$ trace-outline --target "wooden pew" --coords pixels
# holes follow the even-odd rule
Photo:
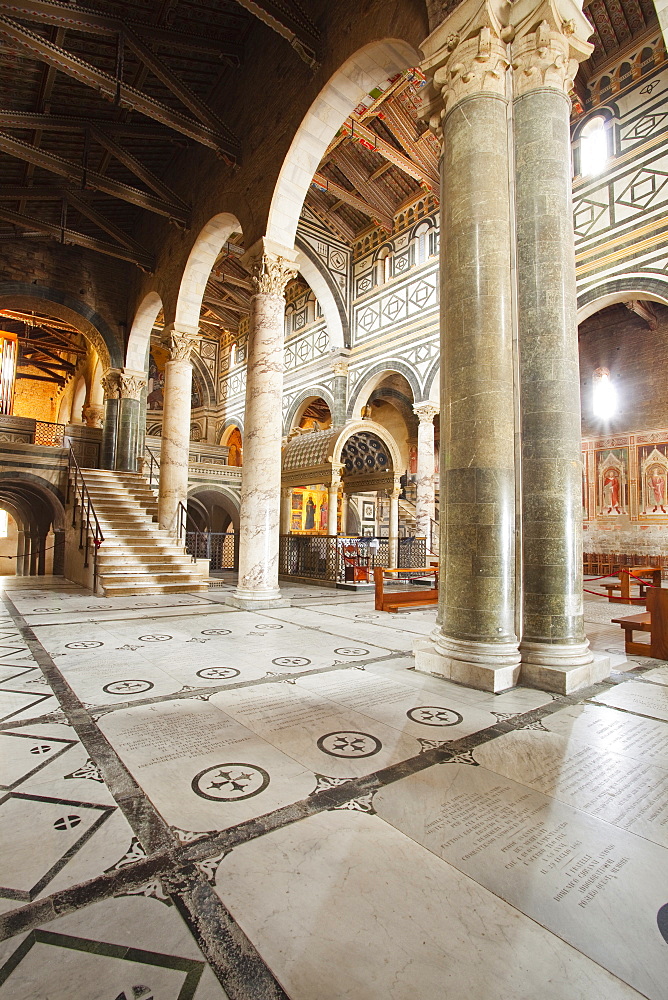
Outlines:
[[[649,588],[647,592],[647,612],[612,620],[612,623],[619,623],[625,634],[625,653],[653,657],[659,659],[668,659],[668,588]],[[649,644],[634,641],[633,636],[634,631],[644,631],[650,633],[650,640]]]
[[[380,567],[374,568],[375,598],[375,610],[385,611],[395,613],[401,608],[434,604],[438,604],[438,568],[432,567],[412,569],[387,569]],[[384,593],[384,575],[408,573],[419,575],[435,574],[434,587],[428,590],[409,590],[400,592]]]
[[[647,587],[643,577],[651,579],[652,584],[656,587],[661,587],[662,571],[660,567],[646,566],[631,566],[626,569],[620,569],[617,574],[620,582],[616,584],[602,584],[603,589],[608,590],[608,598],[609,602],[630,604],[644,599]],[[631,584],[639,587],[639,597],[631,596],[630,590]],[[612,596],[616,591],[620,591],[619,596]]]

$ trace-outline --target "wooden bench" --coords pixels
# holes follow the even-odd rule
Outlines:
[[[620,625],[625,632],[625,653],[653,657],[660,659],[668,659],[668,589],[656,588],[649,588],[647,592],[647,611],[639,614],[611,620]],[[634,641],[633,636],[634,631],[650,632],[650,643]]]
[[[396,568],[388,569],[380,567],[374,568],[375,598],[375,610],[384,611],[395,613],[401,608],[437,604],[438,600],[438,568],[432,567],[409,569]],[[434,574],[434,587],[427,590],[416,590],[401,592],[384,593],[385,575],[407,573],[423,575]]]
[[[662,568],[650,566],[631,566],[626,570],[622,569],[618,570],[619,583],[602,585],[603,589],[607,590],[609,602],[630,604],[644,599],[647,587],[647,583],[642,579],[636,579],[642,577],[651,578],[652,584],[656,587],[661,587]],[[630,590],[631,584],[639,586],[639,597],[631,596]],[[619,590],[619,596],[614,595]]]

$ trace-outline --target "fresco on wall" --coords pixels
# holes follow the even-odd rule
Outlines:
[[[303,532],[311,534],[327,534],[328,510],[328,490],[321,486],[307,489],[295,489],[292,494],[291,509],[291,531],[296,532]],[[339,532],[341,529],[341,498],[339,498],[337,522]]]
[[[149,364],[147,390],[147,409],[152,410],[162,410],[164,399],[164,385],[165,365],[169,358],[169,352],[160,345],[156,344],[151,346],[149,357]],[[195,370],[193,373],[191,403],[191,408],[201,407],[203,397],[200,378]]]
[[[639,511],[642,515],[664,517],[668,512],[668,443],[652,444],[638,447],[638,471],[640,499]]]
[[[624,447],[595,452],[595,464],[597,479],[597,516],[616,516],[628,513],[628,449]]]

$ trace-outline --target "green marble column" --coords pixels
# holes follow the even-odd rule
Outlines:
[[[416,644],[416,668],[494,692],[513,686],[518,680],[520,659],[514,627],[515,561],[515,430],[511,298],[511,235],[506,81],[508,62],[500,24],[492,31],[486,23],[460,43],[448,30],[446,21],[441,39],[430,36],[434,44],[424,46],[433,72],[433,83],[444,105],[441,186],[441,481],[439,626],[430,639]]]
[[[523,607],[522,678],[563,693],[608,675],[607,661],[592,658],[583,623],[581,500],[581,437],[574,242],[572,218],[569,91],[578,62],[592,49],[575,34],[579,25],[585,38],[591,29],[580,24],[573,4],[574,21],[557,22],[541,4],[532,18],[524,20],[513,43],[514,138],[516,197],[516,222],[522,457]]]

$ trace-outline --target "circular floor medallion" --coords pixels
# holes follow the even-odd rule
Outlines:
[[[66,648],[73,649],[84,649],[100,647],[104,644],[100,641],[88,640],[81,640],[65,644]]]
[[[229,667],[210,667],[197,671],[197,676],[204,679],[218,680],[221,679],[229,679],[240,675],[240,671],[238,669]]]
[[[226,635],[231,634],[231,630],[225,629],[219,629],[213,628],[215,629],[210,629],[202,630],[200,634],[207,635]]]
[[[52,748],[50,745],[43,744],[41,745],[37,745],[32,747],[29,752],[35,755],[42,755],[46,754],[50,752]]]
[[[279,666],[288,667],[292,667],[305,666],[310,664],[311,660],[304,657],[281,656],[272,660],[272,663]]]
[[[138,637],[139,641],[152,642],[158,642],[167,641],[172,639],[172,635],[162,634],[146,634]]]
[[[141,679],[131,679],[112,682],[103,687],[103,691],[106,693],[120,696],[124,695],[144,693],[154,687],[154,683]]]
[[[349,656],[360,656],[368,654],[369,650],[363,648],[349,647],[342,647],[334,650],[334,654]]]
[[[459,713],[450,709],[438,706],[418,706],[407,711],[407,717],[412,721],[422,725],[433,726],[452,726],[460,724],[463,720],[463,716]]]
[[[365,758],[377,754],[382,748],[382,744],[376,737],[362,732],[352,731],[338,731],[326,734],[318,739],[317,744],[318,748],[330,756],[342,758]]]
[[[65,831],[73,828],[77,826],[81,823],[81,817],[75,814],[70,814],[56,820],[53,825],[56,830]]]
[[[242,800],[252,797],[260,793],[268,786],[270,779],[269,774],[261,767],[245,763],[225,763],[201,770],[192,780],[191,787],[197,795],[207,800],[227,802]]]

